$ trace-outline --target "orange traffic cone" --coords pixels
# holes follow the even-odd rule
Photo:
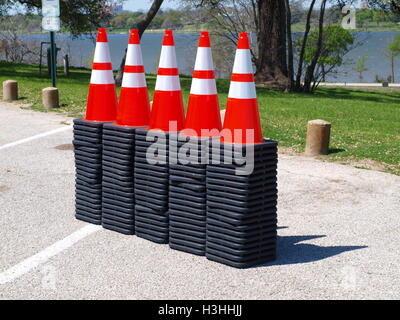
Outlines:
[[[196,132],[196,136],[218,136],[221,129],[221,122],[218,99],[215,77],[213,62],[210,43],[209,32],[202,32],[200,37],[191,88],[184,130],[183,129],[183,134],[188,134]],[[207,129],[208,132],[201,132],[201,129]],[[193,129],[191,130],[185,130],[186,129]]]
[[[261,126],[255,87],[253,70],[248,35],[247,33],[240,33],[233,69],[224,122],[223,131],[228,130],[232,134],[223,135],[221,142],[245,144],[258,143],[263,143]]]
[[[97,38],[93,64],[88,96],[85,120],[92,121],[115,121],[117,110],[117,100],[115,83],[112,70],[112,66],[107,36],[105,28],[99,28]]]
[[[120,94],[119,106],[116,123],[119,125],[130,126],[148,126],[150,115],[150,108],[149,99],[144,69],[139,35],[138,30],[131,30],[131,32],[129,40],[122,84]]]
[[[159,129],[165,131],[169,131],[170,120],[176,122],[177,126],[176,130],[179,131],[182,129],[184,122],[184,110],[178,70],[177,66],[174,40],[172,30],[166,30],[164,35],[156,84],[153,101],[150,119],[149,129]]]

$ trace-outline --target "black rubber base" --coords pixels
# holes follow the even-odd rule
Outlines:
[[[102,130],[104,123],[87,121],[80,119],[74,119],[73,131],[74,138],[73,142],[75,158],[76,174],[76,188],[75,199],[76,205],[76,218],[90,223],[101,224],[102,192]]]
[[[124,127],[113,124],[105,124],[103,127],[103,134],[102,138],[103,144],[102,167],[103,172],[102,191],[102,224],[104,228],[124,234],[129,235],[133,235],[135,231],[134,206],[135,208],[134,183],[134,167],[133,162],[134,156],[135,132],[136,128],[130,127]]]
[[[136,205],[135,210],[135,232],[137,236],[141,237],[154,242],[161,243],[168,243],[169,231],[169,219],[167,210],[160,211],[152,209],[147,206],[141,205]]]
[[[202,256],[205,256],[206,242],[206,165],[201,163],[202,155],[202,140],[192,138],[190,143],[183,141],[174,141],[173,144],[179,148],[191,146],[190,156],[192,160],[197,160],[196,164],[190,163],[184,164],[178,163],[169,165],[170,182],[169,201],[169,211],[170,219],[169,223],[170,233],[170,248]]]
[[[101,225],[101,218],[99,219],[95,219],[91,218],[86,215],[82,215],[78,213],[75,214],[76,219],[86,222],[98,225]]]
[[[169,233],[168,202],[169,175],[168,171],[168,167],[165,163],[161,164],[153,164],[148,161],[146,154],[150,147],[154,147],[154,141],[146,141],[148,131],[144,129],[137,129],[135,133],[134,189],[136,205],[135,214],[135,232],[137,236],[158,243],[168,243]],[[166,148],[165,150],[161,150],[159,154],[168,155],[168,132],[165,137],[158,142],[165,144],[161,149]]]
[[[253,267],[260,265],[266,264],[266,263],[274,261],[276,258],[276,252],[270,251],[272,252],[268,253],[264,256],[254,259],[243,261],[232,260],[228,258],[219,255],[215,255],[211,252],[206,252],[206,255],[207,259],[216,262],[227,265],[228,266],[241,269]]]
[[[170,237],[169,241],[169,245],[171,249],[172,249],[189,253],[194,254],[200,256],[204,256],[205,254],[205,243],[204,245],[200,245],[199,243],[198,247],[195,242],[182,240],[178,238],[172,237]]]
[[[275,259],[276,253],[277,223],[277,144],[273,141],[267,141],[263,143],[255,145],[253,153],[246,163],[253,165],[253,171],[245,172],[242,165],[235,163],[235,159],[230,163],[210,164],[206,169],[207,200],[207,222],[206,255],[208,259],[237,268],[245,268],[269,262]],[[241,156],[246,155],[247,150],[244,145],[241,150],[237,145],[234,154]],[[220,150],[222,162],[224,149],[230,148],[231,145],[222,144],[214,150]]]
[[[110,224],[104,223],[103,221],[102,226],[104,228],[113,231],[123,234],[128,235],[135,235],[134,230],[123,228],[121,228],[117,226]]]

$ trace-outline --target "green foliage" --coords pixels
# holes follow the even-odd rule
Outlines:
[[[0,31],[8,31],[16,29],[20,32],[41,32],[41,17],[37,15],[29,14],[17,14],[12,16],[4,16],[0,18]]]
[[[325,27],[323,33],[323,43],[320,57],[318,60],[318,65],[333,66],[338,66],[342,64],[344,54],[348,52],[349,46],[353,44],[354,38],[349,31],[345,29],[338,25],[330,25]],[[318,34],[319,34],[318,30],[315,30],[310,34],[305,53],[305,62],[310,64],[317,51]]]
[[[393,55],[395,57],[400,56],[400,34],[399,34],[397,35],[396,35],[393,42],[389,43],[388,48]]]
[[[112,15],[111,6],[117,1],[113,0],[75,0],[71,1],[60,1],[62,26],[68,31],[75,35],[91,31],[100,26],[107,25]],[[12,7],[16,8],[22,4],[24,6],[28,13],[40,13],[42,4],[41,0],[0,0],[0,14],[3,8],[8,8]]]
[[[363,79],[363,72],[368,71],[368,68],[366,66],[367,57],[365,56],[361,56],[358,60],[356,66],[354,70],[358,73],[359,73],[359,80],[362,81]]]
[[[142,15],[142,13],[140,12],[132,12],[124,11],[117,15],[114,15],[110,21],[110,26],[117,28],[127,28],[131,27],[137,23]]]
[[[373,13],[372,15],[373,10],[367,9],[358,9],[356,12],[356,20],[358,27],[362,27],[370,24],[373,20]]]
[[[182,11],[178,10],[174,10],[170,9],[172,10],[162,11],[160,10],[158,14],[154,17],[148,28],[151,29],[169,29],[167,28],[179,29],[183,27],[184,22],[183,15]],[[127,29],[132,28],[140,21],[143,16],[143,12],[131,12],[125,11],[113,16],[110,22],[110,25],[115,28]]]
[[[370,8],[379,9],[388,12],[390,12],[398,16],[400,16],[400,0],[366,0]]]
[[[366,56],[361,56],[358,60],[355,69],[355,71],[361,73],[365,71],[368,71],[368,68],[366,68],[366,64],[367,58]]]

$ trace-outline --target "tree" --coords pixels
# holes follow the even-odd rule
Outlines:
[[[395,67],[395,58],[399,57],[400,55],[400,35],[396,35],[393,41],[394,42],[389,43],[386,54],[389,58],[391,63],[391,75],[392,73],[391,79],[394,84],[395,80],[395,71],[394,73]]]
[[[139,36],[141,37],[156,15],[164,1],[165,0],[153,0],[153,2],[150,8],[146,14],[142,16],[138,23],[133,26],[131,26],[131,28],[135,28],[139,30]],[[120,85],[122,83],[123,73],[124,68],[126,59],[127,49],[126,49],[119,68],[118,73],[116,77],[116,83]]]
[[[306,74],[305,72],[304,80],[303,91],[307,93],[313,92],[315,87],[315,78],[314,73],[320,57],[322,52],[324,31],[323,25],[324,21],[324,17],[327,0],[322,0],[320,10],[318,30],[318,37],[314,49],[314,54],[311,60],[306,69]],[[311,84],[314,80],[314,85]]]
[[[164,16],[164,20],[161,27],[165,29],[172,29],[170,28],[178,29],[182,27],[182,24],[180,12],[176,10],[168,10],[162,15]]]
[[[239,32],[255,32],[257,45],[251,51],[254,64],[256,68],[255,78],[258,83],[263,83],[271,87],[286,89],[290,88],[290,82],[288,73],[287,58],[286,35],[287,7],[285,1],[267,0],[181,0],[190,5],[206,9],[208,18],[219,35],[227,37],[235,45]]]
[[[286,46],[287,9],[284,1],[268,0],[258,0],[257,10],[258,14],[256,15],[257,19],[256,23],[258,56],[256,62],[256,72],[255,77],[256,81],[264,83],[271,87],[275,87],[283,89],[290,89],[290,81],[288,76]]]
[[[112,9],[113,5],[120,2],[115,0],[76,0],[72,1],[60,1],[62,26],[74,35],[78,35],[84,32],[89,32],[98,27],[107,24],[112,16]],[[3,8],[8,8],[18,4],[23,5],[27,8],[28,12],[36,11],[40,11],[42,6],[42,0],[2,0],[0,3],[0,13]]]
[[[386,21],[387,13],[384,11],[380,9],[376,9],[372,11],[372,14],[373,22],[374,20],[377,24],[377,26],[380,26],[380,23]]]
[[[129,26],[134,24],[138,22],[143,13],[139,12],[133,12],[123,11],[117,15],[114,15],[110,22],[110,26],[114,27],[115,28],[129,28]]]
[[[368,68],[366,68],[366,64],[367,58],[366,56],[361,56],[358,60],[354,70],[358,73],[359,73],[359,81],[362,82],[363,80],[363,72],[368,71]]]
[[[367,0],[368,5],[372,8],[378,8],[383,10],[387,12],[391,12],[397,15],[400,15],[400,0]]]
[[[325,76],[343,63],[343,57],[349,50],[354,41],[354,38],[349,31],[337,25],[330,25],[323,28],[322,38],[320,38],[321,30],[314,30],[310,35],[305,52],[304,59],[307,66],[307,72],[311,72],[311,65],[315,60],[315,65],[313,71],[309,76],[310,78],[305,78],[303,91],[307,93],[312,93],[321,81],[325,80]],[[321,45],[319,49],[319,42],[321,42]]]
[[[302,44],[301,44],[300,48],[298,66],[295,85],[295,89],[298,91],[302,90],[301,89],[301,79],[303,74],[304,58],[305,51],[306,49],[308,36],[311,28],[311,16],[316,0],[312,0],[309,8],[307,14],[305,30],[303,37],[301,39]]]
[[[369,9],[357,9],[356,14],[356,20],[358,27],[364,27],[365,25],[373,20],[373,10]]]

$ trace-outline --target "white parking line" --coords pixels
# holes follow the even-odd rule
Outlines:
[[[1,150],[15,146],[21,144],[32,141],[33,140],[44,137],[61,132],[68,130],[72,128],[72,125],[70,125],[63,127],[59,128],[49,131],[39,134],[26,138],[10,143],[0,146],[0,150]]]
[[[0,284],[3,284],[11,282],[32,270],[33,269],[44,263],[54,256],[74,245],[76,243],[95,232],[101,230],[101,226],[95,225],[88,225],[80,229],[63,239],[55,243],[36,254],[30,257],[11,267],[0,274]]]

